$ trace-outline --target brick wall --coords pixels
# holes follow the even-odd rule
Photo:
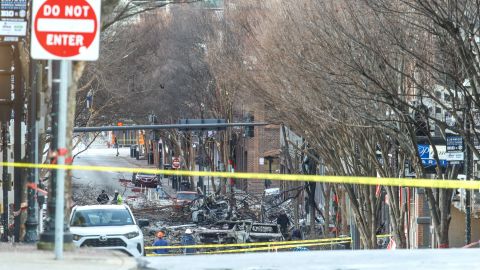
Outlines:
[[[238,171],[250,172],[269,173],[269,162],[266,158],[263,165],[260,164],[260,158],[264,158],[264,153],[272,150],[279,149],[280,145],[280,126],[276,125],[270,125],[266,126],[259,126],[255,127],[253,138],[244,138],[240,139],[239,144],[236,149]],[[265,187],[265,183],[264,179],[251,179],[249,180],[237,181],[236,187],[245,190],[250,193],[257,194],[262,194]],[[265,116],[263,111],[258,109],[252,112],[254,116],[255,122],[260,122],[265,121]],[[272,172],[275,173],[275,170],[279,169],[279,163],[278,159],[274,159],[272,163]],[[280,186],[280,181],[272,181],[271,188]]]
[[[429,218],[430,214],[428,208],[428,203],[425,196],[423,189],[415,189],[415,208],[414,215],[412,215],[413,220],[412,225],[416,227],[411,231],[416,232],[414,236],[416,244],[413,248],[427,248],[431,247],[430,223],[426,223],[421,221]]]

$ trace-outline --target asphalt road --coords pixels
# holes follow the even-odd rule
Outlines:
[[[480,261],[478,257],[479,249],[427,249],[405,250],[366,250],[352,251],[348,250],[336,251],[281,252],[277,253],[261,253],[217,255],[178,256],[158,257],[148,257],[140,259],[143,269],[194,270],[287,270],[295,269],[304,270],[324,269],[335,270],[400,269],[404,270],[417,269],[433,269],[437,270],[446,269],[480,269]]]
[[[130,148],[120,148],[119,151],[120,155],[116,157],[116,149],[110,148],[103,147],[99,148],[91,148],[77,156],[74,161],[74,165],[112,166],[127,167],[140,167],[146,161],[134,161],[130,156]],[[73,170],[73,185],[79,185],[90,186],[98,190],[105,189],[109,195],[113,195],[115,190],[119,190],[122,194],[125,190],[124,197],[130,195],[130,189],[125,189],[118,180],[121,179],[131,179],[131,173],[106,172],[92,171],[79,171]]]

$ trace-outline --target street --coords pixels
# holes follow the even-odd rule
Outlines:
[[[105,166],[130,167],[141,167],[144,163],[143,167],[147,167],[146,162],[132,159],[129,154],[129,148],[119,148],[119,156],[116,156],[116,149],[107,147],[102,145],[95,145],[77,156],[74,161],[73,165]],[[77,171],[73,170],[73,185],[78,186],[89,187],[98,192],[105,189],[110,198],[116,189],[125,197],[132,195],[131,190],[121,185],[120,179],[131,179],[131,174],[127,173],[93,171],[92,171]]]
[[[402,269],[437,269],[478,269],[478,249],[421,249],[417,250],[369,250],[347,251],[322,251],[300,252],[262,253],[257,253],[230,255],[207,255],[163,257],[149,257],[140,259],[145,269],[193,270],[248,270],[289,270],[293,269],[306,270],[320,269],[341,270]]]

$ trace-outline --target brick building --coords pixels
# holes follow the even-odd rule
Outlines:
[[[271,124],[264,126],[256,126],[254,129],[254,137],[249,137],[244,133],[237,141],[235,148],[235,163],[237,172],[279,173],[280,169],[279,164],[280,142],[280,125]],[[278,181],[270,181],[263,179],[255,179],[251,180],[236,180],[235,187],[253,194],[262,194],[265,188],[280,187]],[[261,110],[249,111],[255,122],[265,122],[265,112]]]

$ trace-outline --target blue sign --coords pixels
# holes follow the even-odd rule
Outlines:
[[[464,150],[463,138],[462,137],[457,135],[453,135],[447,134],[446,139],[446,151],[449,152],[463,152]]]
[[[418,149],[420,157],[422,160],[425,159],[429,159],[430,155],[430,146],[425,144],[418,144]]]
[[[418,148],[420,159],[421,157],[422,165],[425,167],[436,166],[437,164],[436,160],[432,157],[434,156],[433,151],[431,153],[430,149],[430,145],[424,144],[418,144]],[[446,167],[448,163],[447,160],[440,160],[440,166],[442,167]]]
[[[435,166],[436,166],[436,160],[434,159],[422,159],[422,165],[426,167]],[[446,167],[448,163],[447,160],[440,160],[440,166],[442,167]]]

